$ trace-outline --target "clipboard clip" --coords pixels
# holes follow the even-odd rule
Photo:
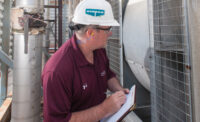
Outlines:
[[[135,103],[129,110],[129,111],[133,111],[135,109],[136,105]]]

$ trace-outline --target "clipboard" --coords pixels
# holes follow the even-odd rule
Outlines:
[[[135,109],[135,93],[136,87],[137,86],[133,85],[130,90],[129,94],[127,95],[127,99],[123,106],[119,109],[119,111],[108,117],[102,119],[100,122],[119,122],[123,120],[126,115]]]
[[[135,109],[136,104],[134,104],[128,111],[124,113],[124,115],[116,122],[121,122],[129,113]]]

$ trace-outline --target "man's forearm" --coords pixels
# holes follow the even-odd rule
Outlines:
[[[71,122],[96,122],[103,118],[107,116],[108,113],[102,109],[104,108],[101,107],[101,103],[100,105],[98,105],[94,107],[78,112],[76,112],[72,113],[72,115],[70,121]]]
[[[109,80],[108,81],[108,89],[113,92],[120,91],[118,90],[123,90],[123,88],[120,84],[116,77],[114,77]]]

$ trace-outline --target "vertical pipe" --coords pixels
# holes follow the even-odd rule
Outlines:
[[[69,20],[68,18],[69,24],[71,22],[73,14],[72,16],[73,13],[72,8],[73,1],[69,0],[68,0],[68,4],[69,8],[68,6],[69,14],[68,12]]]
[[[119,0],[119,21],[120,23],[119,32],[120,30],[119,34],[120,38],[119,36],[120,41],[121,42],[119,42],[121,46],[120,53],[120,82],[123,87],[123,75],[124,77],[123,72],[123,46],[122,42],[123,44],[122,39],[123,41],[122,36],[122,23],[123,25],[122,20],[122,0]]]
[[[40,78],[41,72],[41,67],[42,47],[42,34],[33,35],[29,35],[28,47],[28,52],[26,55],[24,52],[24,34],[22,33],[14,33],[14,59],[13,84],[13,92],[12,113],[12,117],[11,122],[39,122],[40,120],[40,113],[41,87],[41,82]]]
[[[55,0],[55,41],[54,50],[56,53],[56,49],[57,45],[56,46],[57,42],[57,7],[56,9],[57,4],[57,0]]]
[[[50,23],[51,22],[47,21],[47,25],[45,31],[45,38],[43,42],[43,54],[42,58],[43,56],[42,61],[42,68],[44,66],[47,61],[49,57],[47,56],[49,48],[50,42],[50,38],[49,40],[50,36]],[[50,20],[50,9],[49,8],[45,8],[44,19],[45,20]],[[49,0],[45,0],[45,4],[43,5],[50,5],[49,2]]]
[[[59,0],[59,33],[58,46],[60,47],[62,44],[62,32],[63,34],[62,27],[62,17],[63,15],[62,10],[63,6],[62,8],[63,5],[62,0]]]
[[[25,37],[24,33],[20,33],[20,31],[14,33],[14,60],[13,81],[13,97],[11,117],[11,122],[40,122],[40,114],[41,108],[40,110],[41,94],[41,81],[40,77],[41,73],[42,55],[42,46],[43,34],[41,34],[39,30],[38,33],[40,34],[28,34],[28,40],[26,40],[28,45],[28,53],[24,53],[25,42],[24,41]],[[43,6],[43,1],[37,0],[16,0],[16,6],[28,11],[29,12],[37,14],[38,13],[42,13],[44,12],[40,10]]]

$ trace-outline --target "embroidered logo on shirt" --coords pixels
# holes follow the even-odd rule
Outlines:
[[[83,89],[84,91],[87,87],[87,83],[84,83],[82,87],[83,87]]]
[[[102,71],[100,75],[103,77],[104,75],[105,77],[106,72],[104,71],[106,70]]]

